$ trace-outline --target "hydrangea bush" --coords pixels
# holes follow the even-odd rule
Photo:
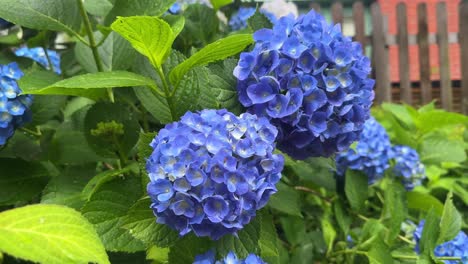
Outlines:
[[[147,1],[21,0],[2,0],[0,12],[0,263],[167,263],[171,264],[202,263],[280,264],[339,263],[466,263],[467,175],[468,117],[438,109],[432,103],[416,109],[407,105],[385,103],[373,105],[374,87],[369,59],[363,53],[361,46],[315,11],[299,14],[293,1],[276,0],[262,4],[225,0],[196,1],[156,0]]]

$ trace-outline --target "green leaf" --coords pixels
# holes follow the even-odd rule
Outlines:
[[[34,67],[24,72],[24,76],[17,82],[19,86],[23,92],[31,90],[38,90],[53,84],[59,81],[60,77],[54,73],[49,71],[42,70]]]
[[[351,207],[356,210],[361,210],[364,206],[366,200],[368,196],[368,177],[364,173],[357,171],[351,170],[347,170],[345,178],[345,193],[347,198],[350,203]]]
[[[386,240],[387,244],[392,245],[393,242],[397,237],[400,231],[401,223],[405,220],[407,211],[406,206],[405,195],[406,191],[400,182],[396,182],[390,181],[386,181],[385,190],[384,203],[383,218],[389,230],[387,234]]]
[[[105,71],[126,70],[133,66],[137,52],[131,47],[130,43],[115,32],[111,32],[106,38],[102,44],[98,48],[98,52],[101,59],[104,70]],[[95,60],[94,60],[91,48],[80,42],[78,42],[74,48],[76,59],[87,72],[92,73],[98,72]],[[104,36],[101,32],[95,32],[94,34],[96,41],[101,41]]]
[[[110,12],[110,11],[113,7],[111,0],[88,0],[84,1],[84,6],[87,12],[88,12],[93,15],[98,16],[104,16]]]
[[[126,17],[140,15],[151,16],[155,16],[157,17],[163,15],[177,0],[161,0],[157,1],[153,0],[115,0],[114,8],[109,13],[105,20],[105,24],[108,25],[112,23],[118,15],[119,16]]]
[[[173,264],[183,264],[192,263],[197,255],[204,254],[213,247],[213,243],[207,238],[200,238],[195,236],[194,234],[190,233],[179,240],[175,245],[171,247],[168,256],[168,263]]]
[[[349,233],[349,229],[352,222],[352,220],[346,211],[342,200],[341,199],[337,199],[334,203],[333,210],[334,208],[334,214],[336,221],[341,229],[344,233],[344,234],[348,234]]]
[[[277,184],[278,192],[272,195],[268,204],[268,205],[274,209],[287,214],[302,217],[301,210],[299,205],[299,201],[300,197],[298,192],[293,188],[281,182]]]
[[[449,139],[446,134],[438,132],[432,132],[423,137],[422,141],[418,148],[420,155],[421,159],[424,163],[439,164],[443,162],[449,162],[460,163],[466,160],[467,158],[463,144],[464,143],[460,140]]]
[[[440,233],[439,224],[439,219],[434,210],[431,209],[425,218],[425,222],[421,237],[419,247],[420,245],[420,251],[423,255],[434,256],[433,252],[437,244],[436,243]]]
[[[121,71],[116,71],[112,72],[99,72],[75,76],[55,83],[46,87],[32,87],[28,85],[22,85],[20,81],[20,87],[23,91],[24,94],[47,94],[70,95],[87,97],[91,99],[99,99],[106,96],[106,92],[104,88],[122,87],[141,86],[154,86],[154,82],[150,79],[140,75],[131,72]]]
[[[210,0],[211,3],[214,9],[217,10],[222,7],[230,4],[234,1],[232,0]]]
[[[390,251],[386,244],[380,239],[377,239],[373,244],[367,255],[369,260],[370,264],[393,264],[394,262],[390,253]]]
[[[282,229],[287,240],[292,246],[296,246],[300,244],[305,238],[304,235],[306,232],[305,226],[305,222],[303,218],[287,216],[288,217],[281,217],[280,221]]]
[[[262,214],[258,213],[256,217],[240,231],[238,233],[237,237],[233,235],[226,235],[216,242],[216,252],[222,256],[226,255],[232,250],[237,256],[241,258],[245,258],[249,253],[258,254],[260,250],[258,242],[260,238],[262,218]]]
[[[34,114],[34,117],[29,125],[34,126],[43,124],[49,121],[55,117],[60,115],[63,108],[67,102],[67,96],[35,96],[31,109]]]
[[[262,13],[257,9],[254,15],[250,17],[247,21],[247,22],[249,26],[254,32],[261,29],[266,28],[272,28],[273,26],[272,22]]]
[[[162,248],[172,246],[179,238],[178,233],[166,225],[156,223],[156,218],[151,208],[150,209],[151,202],[150,198],[146,197],[136,202],[129,210],[127,214],[123,219],[122,227],[128,230],[131,235],[137,239],[143,241],[148,246],[155,245]]]
[[[113,103],[97,103],[90,108],[86,115],[84,125],[84,131],[86,139],[92,149],[98,154],[104,157],[115,157],[120,154],[121,158],[125,158],[138,141],[140,127],[137,118],[133,113],[126,105]],[[122,131],[117,131],[118,129],[101,130],[103,124],[107,124],[122,125]]]
[[[364,225],[362,229],[361,234],[359,238],[359,248],[366,249],[367,249],[371,248],[374,242],[382,238],[382,235],[385,230],[385,226],[382,223],[375,219],[369,219]]]
[[[26,27],[40,30],[63,31],[73,34],[80,29],[81,22],[81,17],[75,0],[60,0],[62,1],[50,0],[33,1],[27,0],[1,0],[2,8],[0,8],[0,17],[16,24]]]
[[[155,17],[139,16],[135,16],[133,17],[119,17],[111,26],[112,29],[129,41],[136,50],[147,57],[155,68],[160,68],[168,51],[169,51],[175,38],[174,33],[169,25],[161,19]]]
[[[118,178],[104,184],[92,195],[90,200],[86,203],[82,209],[83,215],[93,224],[107,251],[118,251],[131,252],[140,251],[145,248],[142,242],[134,238],[126,229],[122,228],[127,212],[130,208],[141,196],[141,185],[138,178],[129,176],[125,178]]]
[[[35,262],[50,263],[86,263],[90,262],[106,264],[110,263],[103,247],[96,233],[91,224],[76,211],[67,207],[54,205],[32,205],[10,210],[0,213],[0,250],[13,256]]]
[[[149,178],[146,171],[146,166],[147,158],[149,158],[153,151],[153,149],[150,145],[150,144],[157,134],[156,132],[150,132],[148,133],[140,133],[140,135],[139,140],[137,144],[138,162],[140,170],[140,174],[142,175],[142,185],[146,187],[149,181]]]
[[[328,254],[332,251],[334,242],[335,239],[337,234],[336,231],[331,222],[330,217],[328,214],[324,214],[321,218],[321,226],[323,233],[324,239],[327,246],[327,254]]]
[[[270,264],[280,263],[279,244],[279,240],[272,216],[271,214],[263,213],[262,215],[262,219],[260,237],[258,242],[259,244],[261,253],[260,256],[263,260]]]
[[[408,110],[405,105],[386,103],[382,103],[382,108],[386,111],[392,114],[398,121],[400,125],[407,129],[411,129],[415,127],[414,121],[413,118]]]
[[[0,165],[1,170],[0,177],[0,205],[11,205],[20,202],[24,202],[29,200],[40,193],[47,183],[49,175],[48,171],[39,163],[25,162],[24,160],[0,158]]]
[[[295,160],[284,154],[283,155],[285,158],[285,167],[291,170],[302,180],[320,187],[326,188],[327,190],[334,191],[336,190],[336,181],[334,178],[333,172],[335,169],[333,168],[334,164],[333,160],[329,158],[310,158],[305,161]]]
[[[169,76],[171,83],[175,85],[179,83],[184,75],[191,69],[197,66],[207,65],[207,64],[215,61],[224,59],[237,54],[244,50],[245,48],[253,42],[252,34],[238,34],[226,37],[208,45],[177,66],[171,71]]]
[[[76,209],[80,209],[84,205],[84,201],[82,198],[81,192],[86,183],[94,176],[96,169],[96,164],[89,164],[91,165],[71,166],[66,167],[58,176],[52,178],[44,189],[41,199],[41,203],[46,204],[53,204],[64,205]]]
[[[409,209],[414,209],[429,212],[432,208],[438,216],[441,216],[443,211],[444,206],[443,205],[438,199],[431,195],[415,191],[411,191],[406,193],[407,205]]]
[[[433,110],[435,111],[425,112],[420,114],[417,120],[417,125],[421,133],[425,134],[431,131],[439,129],[445,126],[460,125],[467,126],[468,122],[468,117],[464,115],[456,113],[448,112],[441,110]]]
[[[455,207],[453,203],[453,196],[451,191],[447,196],[445,203],[443,212],[439,226],[440,228],[440,232],[439,236],[437,240],[437,245],[453,239],[460,231],[462,224],[462,218],[460,214]]]
[[[130,171],[131,171],[132,167],[131,165],[121,169],[105,171],[93,177],[86,184],[82,190],[80,194],[83,199],[87,201],[89,201],[94,193],[98,190],[99,190],[102,185],[110,181],[111,181],[118,176],[122,176],[126,173]]]
[[[190,47],[201,48],[219,37],[220,26],[219,19],[215,10],[206,5],[197,3],[195,4],[188,5],[183,14],[186,20],[184,28],[175,44],[177,49],[182,51],[185,54],[190,54]]]

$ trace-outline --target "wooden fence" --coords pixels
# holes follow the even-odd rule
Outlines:
[[[369,46],[372,48],[373,76],[376,80],[376,103],[398,101],[416,105],[426,104],[434,100],[443,108],[450,111],[457,111],[468,115],[468,2],[460,3],[459,10],[459,33],[448,33],[447,7],[445,2],[439,2],[436,7],[437,32],[433,34],[429,33],[428,27],[427,5],[423,3],[418,4],[417,11],[417,17],[407,17],[407,7],[405,3],[399,3],[396,8],[397,34],[390,34],[387,29],[387,19],[383,14],[379,4],[375,2],[369,7],[358,1],[354,3],[352,9],[355,34],[353,38],[365,47]],[[419,80],[415,81],[410,79],[410,56],[409,45],[417,45],[419,54]],[[398,46],[398,58],[399,78],[398,82],[391,81],[390,75],[389,46]],[[430,53],[429,48],[431,44],[437,44],[438,50],[440,79],[435,81],[431,79]],[[339,2],[334,2],[331,7],[331,14],[333,22],[343,24],[343,5]],[[457,60],[461,59],[461,78],[455,80],[451,78],[450,65],[450,60]],[[461,58],[449,58],[449,47],[450,43],[459,43]],[[372,35],[365,35],[365,11],[370,8],[372,27]],[[412,35],[408,33],[408,22],[412,19],[417,19],[418,30],[417,34]],[[320,12],[320,4],[313,3],[309,6]]]

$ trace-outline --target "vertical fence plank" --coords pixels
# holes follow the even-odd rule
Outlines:
[[[399,3],[397,6],[397,14],[398,32],[397,39],[398,43],[399,59],[399,66],[400,88],[400,93],[402,101],[408,104],[412,104],[412,95],[410,79],[409,58],[409,44],[408,35],[407,12],[406,3]]]
[[[320,4],[316,3],[311,3],[310,6],[310,8],[315,10],[316,12],[320,13],[321,9]]]
[[[453,93],[451,83],[450,73],[449,48],[448,33],[447,10],[445,2],[439,2],[436,7],[437,21],[437,39],[439,51],[440,70],[441,96],[442,106],[445,110],[449,111],[453,111]]]
[[[391,90],[389,68],[389,62],[388,53],[386,47],[386,37],[384,29],[384,19],[381,12],[380,5],[376,2],[371,5],[371,9],[373,29],[372,35],[373,59],[375,65],[376,87],[376,103],[389,102],[391,101]]]
[[[331,9],[333,22],[335,24],[339,23],[342,27],[344,19],[343,16],[343,6],[341,2],[334,2],[332,5]]]
[[[430,65],[429,56],[430,58],[429,48],[427,12],[427,7],[426,3],[420,3],[417,8],[418,18],[418,31],[417,40],[419,48],[419,56],[420,78],[420,84],[422,99],[422,103],[425,104],[429,103],[432,99],[431,89],[430,72]]]
[[[459,14],[459,27],[460,25],[459,34],[459,38],[461,53],[460,51],[461,57],[461,68],[462,80],[461,84],[462,88],[462,113],[468,116],[468,2],[460,3]]]
[[[353,18],[355,26],[355,40],[361,43],[361,44],[364,50],[365,49],[366,43],[365,38],[366,40],[365,31],[365,16],[364,12],[365,8],[363,3],[360,0],[359,2],[355,2],[353,5]]]

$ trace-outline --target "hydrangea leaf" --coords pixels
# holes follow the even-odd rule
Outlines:
[[[8,205],[27,201],[40,193],[48,181],[49,173],[41,164],[37,163],[28,162],[18,159],[0,158],[0,165],[1,170],[0,177],[0,205]]]
[[[192,234],[188,234],[180,240],[173,246],[170,249],[168,256],[168,263],[175,264],[181,264],[192,263],[197,255],[202,254],[209,250],[213,247],[213,242],[207,238],[199,238]]]
[[[327,246],[327,254],[328,254],[332,251],[333,247],[334,241],[337,235],[335,228],[334,228],[330,218],[330,212],[327,212],[322,215],[321,220],[321,226],[323,233],[324,240]]]
[[[410,191],[412,192],[407,192],[406,195],[407,205],[409,209],[415,209],[428,212],[432,207],[434,211],[438,216],[441,216],[443,211],[443,205],[438,199],[431,195],[415,191]]]
[[[179,239],[179,234],[165,225],[157,224],[156,219],[150,207],[151,201],[148,196],[138,201],[129,209],[128,213],[123,220],[123,227],[129,231],[131,235],[147,244],[148,246],[155,245],[162,248],[168,247],[172,245]]]
[[[438,165],[443,162],[450,162],[461,163],[467,159],[467,157],[463,143],[461,140],[453,139],[449,138],[445,133],[435,131],[425,135],[418,147],[421,159],[425,163]]]
[[[420,249],[421,255],[424,255],[434,257],[434,250],[437,244],[436,243],[440,233],[439,218],[432,208],[428,213],[425,219],[425,222],[421,237],[420,244]]]
[[[385,226],[380,222],[376,219],[369,219],[364,225],[360,236],[359,239],[360,248],[366,249],[370,249],[375,241],[381,239],[382,235],[383,234],[385,230]]]
[[[454,113],[448,112],[441,110],[435,110],[433,111],[425,112],[420,114],[417,119],[416,122],[417,127],[419,128],[421,133],[425,134],[431,131],[439,129],[446,126],[461,125],[461,126],[465,125],[465,128],[468,124],[468,117],[464,115],[458,113]]]
[[[364,173],[357,171],[351,170],[347,170],[346,174],[345,185],[345,193],[347,198],[350,203],[351,207],[356,210],[361,210],[364,206],[366,200],[368,196],[368,177]]]
[[[386,239],[387,244],[392,245],[393,241],[397,238],[401,228],[401,224],[405,219],[407,210],[405,200],[405,190],[401,184],[397,182],[386,181],[385,194],[384,211],[383,216],[387,224],[386,225],[389,229]]]
[[[75,76],[64,80],[59,81],[46,87],[38,85],[35,81],[44,77],[44,72],[33,72],[31,76],[27,79],[22,78],[18,83],[24,94],[55,95],[66,95],[81,96],[96,100],[106,96],[106,88],[140,86],[147,86],[154,87],[154,82],[150,79],[140,75],[131,72],[121,71],[116,71],[112,72],[99,72]]]
[[[86,0],[88,1],[84,1],[84,6],[87,12],[88,12],[93,15],[98,16],[104,16],[108,14],[113,7],[113,1],[109,0]]]
[[[299,201],[300,197],[298,191],[297,191],[281,182],[277,184],[278,191],[276,194],[272,195],[268,204],[272,208],[281,212],[291,215],[302,217],[301,209],[300,208]]]
[[[224,59],[237,54],[245,49],[249,45],[253,42],[252,34],[238,34],[236,35],[232,35],[214,42],[208,45],[174,68],[170,73],[169,77],[172,84],[177,85],[182,79],[185,74],[191,69],[197,66],[206,65],[210,63],[215,61]]]
[[[176,41],[176,46],[186,54],[190,52],[186,47],[191,47],[200,48],[208,44],[218,37],[217,33],[219,33],[220,26],[220,22],[215,10],[203,4],[189,4],[183,14],[186,20],[184,29],[181,33],[181,41]]]
[[[270,20],[262,13],[257,10],[254,15],[250,17],[247,21],[250,28],[254,31],[256,31],[265,28],[272,28],[273,26]]]
[[[137,53],[131,46],[129,42],[113,31],[109,35],[105,36],[99,31],[94,33],[96,41],[101,41],[104,36],[106,38],[102,44],[98,48],[98,52],[101,59],[104,71],[122,70],[126,70],[134,64],[135,58]],[[96,63],[93,57],[92,51],[89,47],[79,41],[74,48],[76,59],[87,72],[92,73],[98,72]]]
[[[367,256],[370,264],[392,264],[395,262],[394,261],[388,247],[382,239],[377,239],[372,245],[372,246],[368,252],[367,251]]]
[[[277,233],[274,223],[272,215],[264,212],[262,214],[262,219],[259,243],[261,253],[260,255],[263,260],[270,264],[276,264],[280,263],[279,242],[280,242]]]
[[[232,0],[210,0],[210,2],[215,10],[217,10],[222,7],[232,3],[234,1]]]
[[[146,16],[135,16],[131,17],[119,17],[111,26],[112,29],[130,42],[133,47],[139,52],[148,58],[153,66],[157,68],[160,68],[167,54],[170,49],[175,38],[175,35],[168,23],[159,18]]]
[[[107,16],[105,20],[105,24],[108,25],[112,23],[118,15],[119,16],[126,17],[140,15],[150,16],[154,16],[158,17],[165,13],[172,5],[177,0],[166,0],[162,1],[148,0],[116,0],[112,9]]]
[[[142,242],[134,238],[126,229],[122,228],[125,216],[130,208],[141,196],[141,185],[139,179],[128,175],[126,178],[117,178],[104,184],[92,195],[90,200],[86,203],[82,209],[83,215],[93,224],[107,251],[115,251],[134,252],[142,250],[145,248]]]
[[[13,256],[35,262],[50,263],[86,263],[90,262],[103,264],[110,263],[103,246],[91,224],[81,215],[77,211],[63,206],[53,205],[32,205],[10,210],[0,213],[0,250]]]
[[[451,240],[459,233],[462,225],[462,218],[460,214],[455,207],[453,203],[453,194],[450,192],[447,196],[445,203],[443,212],[439,226],[440,228],[440,233],[438,238],[437,243],[438,244]]]
[[[334,215],[338,225],[344,233],[344,234],[348,234],[352,220],[349,215],[345,209],[343,202],[343,200],[339,199],[338,199],[334,202],[333,207],[334,211]]]
[[[35,1],[25,0],[2,0],[2,7],[0,10],[0,17],[16,24],[26,27],[40,30],[63,31],[73,34],[80,29],[81,19],[76,1],[74,0],[60,0],[62,1],[50,0]]]

